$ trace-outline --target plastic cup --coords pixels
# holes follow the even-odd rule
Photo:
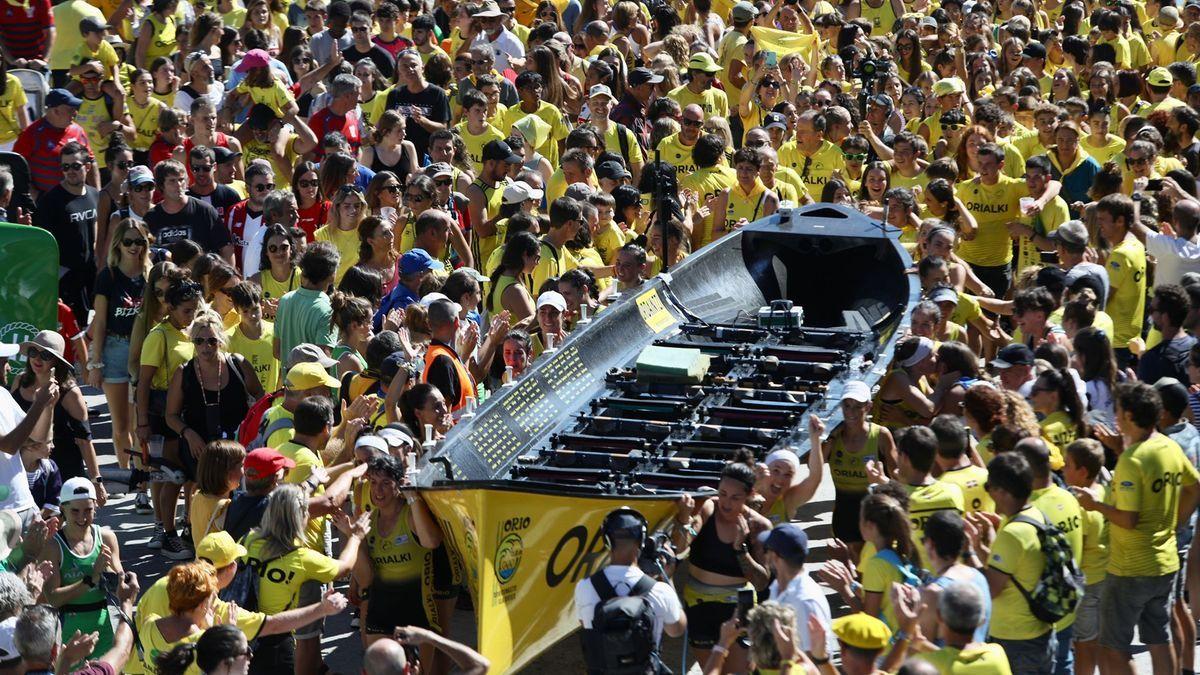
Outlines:
[[[164,437],[161,435],[151,435],[148,440],[148,448],[151,458],[163,458]]]

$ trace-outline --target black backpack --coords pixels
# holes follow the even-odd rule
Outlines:
[[[618,596],[602,570],[589,577],[601,601],[594,609],[592,628],[583,630],[583,642],[585,662],[589,673],[611,675],[645,675],[665,672],[658,657],[654,631],[654,611],[647,598],[655,583],[652,577],[645,575],[633,586],[627,596]]]
[[[259,610],[258,600],[260,577],[260,569],[264,573],[269,564],[297,550],[293,548],[278,556],[259,562],[248,557],[241,561],[233,579],[227,587],[219,592],[218,597],[223,601],[236,604],[240,609],[255,612]],[[247,539],[242,539],[243,546],[248,543]]]

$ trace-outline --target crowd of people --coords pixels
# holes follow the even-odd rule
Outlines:
[[[788,449],[729,463],[714,497],[683,497],[668,537],[651,534],[639,513],[618,512],[604,522],[612,563],[575,592],[591,671],[629,650],[654,653],[661,635],[686,636],[690,657],[708,671],[842,672],[1131,673],[1135,633],[1159,672],[1193,672],[1200,563],[1194,549],[1200,451],[1200,82],[1200,1],[1153,0],[780,0],[484,0],[218,0],[11,0],[0,4],[0,151],[0,219],[49,230],[59,245],[58,329],[0,349],[0,358],[23,356],[0,405],[0,505],[11,551],[0,579],[0,650],[30,671],[320,674],[323,619],[354,605],[366,672],[487,671],[486,660],[446,636],[464,586],[438,523],[411,484],[415,461],[488,396],[555,350],[585,319],[700,248],[787,206],[823,201],[853,208],[893,225],[912,258],[922,295],[879,388],[851,385],[841,402],[843,418],[803,461]],[[126,534],[95,524],[108,499],[82,386],[104,391],[117,463],[130,471],[135,510],[156,522],[148,546],[176,565],[143,592],[121,563]],[[830,557],[813,579],[808,533],[793,521],[829,468],[835,490]],[[652,639],[605,641],[621,599],[634,595],[653,616]],[[675,558],[687,558],[687,582],[671,584]],[[640,556],[650,540],[671,559]]]

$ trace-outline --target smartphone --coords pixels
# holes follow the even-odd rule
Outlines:
[[[768,68],[774,68],[778,66],[778,54],[774,51],[766,51],[764,58],[765,66]]]
[[[1161,191],[1163,185],[1163,181],[1160,177],[1156,179],[1149,179],[1147,183],[1146,190],[1148,192],[1154,192]]]
[[[749,611],[755,606],[755,591],[750,589],[738,591],[737,602],[737,616],[738,620],[743,626],[746,624]]]

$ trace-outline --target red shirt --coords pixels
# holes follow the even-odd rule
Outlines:
[[[86,133],[80,125],[73,122],[64,129],[53,126],[44,117],[37,120],[21,132],[14,144],[12,151],[25,157],[30,167],[33,186],[40,192],[45,192],[51,189],[63,179],[59,155],[63,146],[72,141],[77,141],[83,144],[91,155],[91,147]]]
[[[344,116],[333,113],[328,106],[311,117],[309,124],[317,139],[323,139],[329,132],[339,132],[346,138],[352,151],[352,156],[357,156],[362,140],[362,123],[357,109],[350,112]],[[316,151],[318,158],[323,157],[324,151],[319,144]]]
[[[194,182],[194,178],[192,174],[190,152],[195,147],[195,143],[191,137],[185,136],[183,140],[183,156],[188,178],[189,185]],[[223,132],[215,132],[215,138],[216,142],[214,147],[229,147],[228,140],[229,137]]]
[[[74,351],[73,340],[81,334],[82,332],[72,310],[59,299],[57,303],[57,310],[59,329],[58,331],[66,343],[64,355],[68,362],[72,363],[76,363],[76,356]]]
[[[47,29],[54,26],[50,0],[31,0],[26,4],[14,4],[6,0],[0,0],[0,40],[14,59],[44,59],[47,54]]]
[[[175,149],[180,147],[178,144],[172,143],[164,139],[160,132],[152,144],[149,149],[149,167],[152,171],[159,162],[173,158]],[[187,169],[190,174],[190,162]]]
[[[330,208],[330,202],[326,200],[317,200],[312,206],[298,210],[299,218],[298,226],[305,232],[307,242],[310,243],[314,241],[314,233],[316,229],[326,224]]]
[[[415,45],[411,40],[401,35],[397,35],[396,39],[389,43],[382,40],[380,36],[374,36],[372,40],[374,44],[379,46],[389,52],[394,60],[398,58],[399,53],[405,49],[411,48]]]

